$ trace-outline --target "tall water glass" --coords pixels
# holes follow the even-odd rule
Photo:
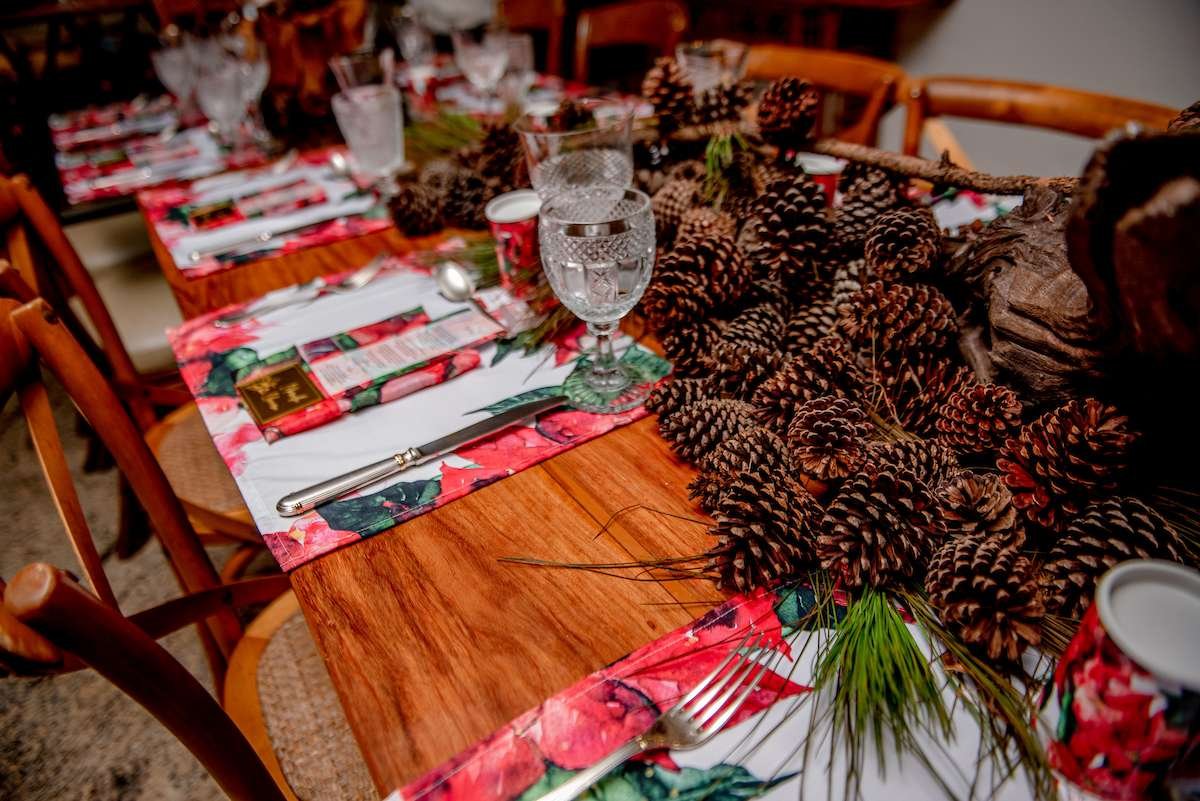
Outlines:
[[[333,96],[332,107],[340,129],[353,157],[355,171],[375,180],[381,195],[389,197],[399,191],[394,176],[404,163],[404,146],[401,95],[395,86],[369,84],[352,88]]]
[[[529,33],[508,33],[506,37],[508,54],[506,71],[501,81],[501,95],[506,104],[519,107],[523,104],[536,79],[533,39]]]
[[[608,98],[586,98],[574,103],[573,110],[578,113],[542,115],[528,112],[518,120],[515,126],[521,137],[529,169],[532,186],[544,199],[570,188],[603,185],[631,186],[633,177],[632,136],[632,109],[621,100]]]
[[[215,128],[220,139],[227,145],[235,145],[237,133],[246,114],[247,107],[245,83],[246,77],[239,62],[233,58],[225,57],[202,73],[196,87],[196,95],[200,109]]]
[[[572,402],[585,410],[612,414],[635,407],[643,401],[649,387],[639,382],[615,357],[612,340],[621,319],[638,302],[651,278],[655,254],[655,228],[648,196],[637,190],[613,184],[568,189],[544,201],[539,215],[539,241],[544,271],[557,298],[585,323],[596,340],[596,352],[584,381],[593,394],[593,401],[572,398]]]
[[[177,100],[182,111],[188,107],[192,100],[196,84],[197,73],[190,56],[190,50],[178,39],[174,44],[169,44],[151,54],[152,63],[156,74],[162,84]]]

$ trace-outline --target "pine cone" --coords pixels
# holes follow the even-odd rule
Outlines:
[[[867,166],[852,170],[849,165],[839,181],[842,194],[842,202],[835,212],[832,237],[841,252],[851,258],[861,258],[867,235],[875,221],[883,214],[901,206],[903,202],[895,182],[888,173]]]
[[[433,233],[442,227],[442,218],[440,200],[437,193],[424,185],[417,183],[406,182],[399,185],[398,191],[389,201],[389,210],[394,223],[401,232],[409,236],[419,236]]]
[[[672,58],[658,58],[643,80],[641,89],[642,95],[653,107],[658,118],[658,127],[664,135],[689,124],[693,118],[695,109],[692,85],[677,62]]]
[[[1072,400],[1023,426],[1017,436],[1007,440],[997,461],[1005,482],[1013,493],[1014,503],[1031,522],[1051,530],[1059,530],[1092,499],[1116,489],[1120,477],[1128,465],[1128,451],[1138,435],[1128,430],[1128,419],[1112,407],[1090,398]]]
[[[1015,392],[1009,388],[995,383],[985,384],[972,381],[949,396],[938,412],[936,427],[940,439],[960,451],[968,453],[987,453],[1000,448],[1007,439],[1016,435],[1021,423],[1021,404]]]
[[[1043,579],[1047,592],[1047,607],[1050,612],[1067,617],[1080,617],[1091,603],[1096,583],[1106,571],[1122,561],[1151,558],[1181,562],[1182,545],[1178,534],[1151,507],[1133,497],[1114,497],[1089,504],[1080,516],[1071,522],[1051,551],[1043,568]]]
[[[660,262],[659,273],[686,272],[699,274],[704,291],[717,307],[727,306],[738,301],[751,282],[751,270],[731,237],[717,234],[708,236],[694,236],[680,239],[673,250]]]
[[[876,381],[882,388],[888,404],[876,410],[885,418],[891,418],[909,433],[927,437],[934,433],[941,409],[955,393],[967,386],[973,380],[969,370],[944,358],[930,358],[914,363],[903,362],[892,364],[890,358],[880,360],[884,367],[896,371],[890,374],[884,373],[877,374]]]
[[[755,205],[765,185],[762,181],[762,173],[754,156],[745,150],[737,150],[732,161],[724,171],[724,176],[727,186],[726,192],[721,202],[721,210],[735,220],[745,220],[754,214]]]
[[[850,307],[851,297],[862,289],[869,282],[870,274],[863,259],[857,258],[838,265],[834,271],[832,301],[835,314],[840,315]]]
[[[752,397],[756,388],[782,368],[786,360],[784,355],[772,347],[763,347],[750,344],[737,344],[722,339],[716,343],[710,354],[701,358],[701,362],[723,391],[740,400],[745,400]]]
[[[768,86],[760,100],[757,112],[757,121],[760,133],[764,140],[785,150],[801,148],[812,136],[820,100],[819,93],[806,81],[792,77],[783,77],[775,80]]]
[[[694,121],[700,125],[740,120],[743,109],[749,104],[753,94],[753,86],[740,82],[732,82],[714,87],[701,93],[696,102]]]
[[[787,430],[787,441],[795,469],[804,475],[823,481],[839,479],[853,474],[860,467],[865,454],[864,441],[872,429],[863,410],[851,399],[833,396],[824,396],[807,401],[797,409]]]
[[[704,360],[720,338],[721,330],[720,326],[713,322],[704,320],[695,320],[686,325],[679,326],[662,335],[660,341],[665,355],[673,363],[675,376],[690,377],[706,376],[709,372]]]
[[[421,168],[416,183],[421,185],[434,192],[440,197],[444,196],[448,188],[453,182],[458,173],[462,169],[460,165],[449,159],[436,159],[428,162]]]
[[[657,271],[641,302],[641,308],[651,328],[662,335],[698,325],[712,308],[713,303],[704,286],[704,278],[699,272],[682,268]]]
[[[880,215],[871,226],[864,245],[864,256],[869,269],[881,280],[893,281],[927,273],[933,268],[941,254],[941,233],[931,212],[925,208],[898,208]]]
[[[882,587],[905,583],[924,575],[927,562],[934,548],[944,537],[931,494],[924,484],[907,471],[887,466],[859,473],[844,483],[825,511],[817,544],[817,555],[823,568],[842,580],[847,588]]]
[[[658,234],[666,242],[673,240],[685,214],[701,204],[701,186],[700,181],[670,178],[651,198],[651,207]]]
[[[645,403],[645,408],[663,418],[668,417],[684,406],[705,400],[718,399],[717,391],[711,380],[704,378],[682,378],[674,377],[662,382],[651,391]]]
[[[681,458],[694,463],[700,460],[730,436],[744,429],[756,425],[752,418],[752,406],[735,400],[707,400],[685,406],[668,417],[659,419],[659,432]]]
[[[828,235],[829,224],[826,215],[825,198],[822,188],[802,173],[768,184],[755,207],[761,252],[759,256],[774,271],[778,273],[785,286],[795,296],[801,297],[812,294],[812,286],[819,276],[812,260],[821,252]]]
[[[442,197],[443,215],[450,226],[472,229],[482,229],[487,227],[484,210],[492,195],[484,179],[470,170],[460,169],[451,178]]]
[[[678,239],[699,238],[722,236],[732,240],[736,234],[736,224],[733,218],[723,212],[718,212],[707,206],[700,206],[688,210],[682,217],[678,226],[676,235]]]
[[[1040,624],[1045,611],[1033,563],[1014,546],[1000,538],[976,535],[949,540],[939,548],[931,560],[926,586],[931,606],[936,609],[948,631],[990,659],[1017,663],[1025,649],[1040,643]]]
[[[952,537],[982,535],[993,537],[1018,547],[1024,543],[1025,535],[1012,502],[1012,494],[995,473],[979,473],[963,470],[941,485],[936,492],[939,508],[948,533]]]
[[[790,468],[786,446],[782,439],[760,425],[741,430],[724,441],[702,460],[700,473],[689,485],[689,496],[696,501],[705,512],[712,514],[728,486],[731,478],[762,483],[773,482],[780,477],[786,477]]]
[[[668,180],[677,180],[703,182],[706,176],[707,170],[705,162],[697,159],[688,159],[679,162],[671,166],[667,171],[667,176]]]
[[[809,350],[819,341],[827,336],[834,329],[837,319],[832,300],[822,300],[813,303],[797,311],[788,319],[784,333],[783,346],[786,352],[793,355]]]
[[[932,440],[903,440],[889,443],[872,443],[867,446],[866,470],[898,470],[913,476],[934,493],[958,475],[961,469],[952,450]]]
[[[879,281],[874,281],[852,296],[846,308],[839,311],[838,328],[854,348],[873,357],[878,369],[894,374],[899,364],[912,358],[914,354],[929,355],[944,352],[956,340],[957,328],[954,309],[946,298],[935,288],[923,285],[887,285]]]
[[[843,397],[856,395],[862,388],[861,376],[839,338],[827,337],[818,342],[810,351],[797,353],[783,368],[763,382],[751,397],[759,420],[776,431],[785,431],[798,407],[804,402],[828,395]]]
[[[1167,130],[1171,132],[1181,132],[1196,129],[1200,129],[1200,101],[1197,101],[1179,113],[1168,125]]]
[[[519,134],[510,124],[499,122],[484,122],[481,141],[461,152],[458,160],[463,167],[476,172],[500,191],[508,191],[526,183],[528,177],[525,157]]]
[[[815,566],[812,527],[821,511],[806,490],[790,478],[782,475],[772,482],[731,479],[715,511],[717,522],[709,531],[719,541],[710,552],[710,569],[715,573],[717,585],[727,591],[743,592],[765,587],[777,581],[797,577]]]
[[[722,339],[735,344],[773,349],[778,346],[784,327],[783,317],[775,305],[761,304],[747,309],[731,320],[722,333]]]

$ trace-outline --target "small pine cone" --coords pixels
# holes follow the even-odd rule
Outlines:
[[[702,401],[682,407],[668,418],[659,418],[659,432],[681,458],[694,463],[700,460],[730,436],[746,428],[756,425],[752,418],[752,407],[739,401],[722,399]]]
[[[705,290],[703,276],[697,272],[681,269],[679,270],[659,270],[642,298],[641,307],[651,328],[658,333],[663,334],[694,326],[705,317],[712,307],[712,300]]]
[[[731,320],[722,332],[722,339],[735,344],[774,349],[778,346],[781,334],[784,330],[783,318],[777,306],[768,304],[760,304],[747,309]]]
[[[864,256],[869,268],[875,276],[884,281],[893,281],[927,273],[933,268],[941,254],[941,233],[931,212],[925,208],[898,208],[880,215],[871,226],[864,245]]]
[[[878,469],[860,472],[843,484],[825,511],[817,544],[817,553],[821,566],[843,581],[847,588],[882,587],[905,583],[924,574],[929,557],[944,536],[933,498],[926,486],[908,471],[886,466]]]
[[[759,425],[743,429],[723,442],[701,461],[701,472],[689,485],[689,496],[696,501],[706,513],[712,514],[732,479],[763,483],[776,481],[780,477],[786,477],[790,468],[786,445],[780,437]]]
[[[794,355],[809,350],[819,341],[827,336],[834,329],[837,319],[832,300],[824,300],[815,302],[797,311],[788,319],[784,332],[783,346],[787,353]]]
[[[956,315],[950,302],[935,288],[923,285],[887,285],[879,281],[874,281],[850,297],[847,307],[839,311],[838,328],[854,348],[873,356],[879,369],[886,370],[916,354],[936,354],[945,351],[956,339],[957,330]]]
[[[682,377],[699,377],[709,375],[705,359],[720,338],[721,327],[712,321],[696,320],[689,324],[675,328],[662,335],[660,341],[665,355],[673,363],[675,375]]]
[[[651,208],[658,234],[665,241],[672,241],[686,213],[701,204],[701,185],[700,181],[669,178],[651,198]]]
[[[715,379],[723,391],[740,400],[749,400],[759,385],[779,371],[784,365],[787,357],[772,347],[763,347],[750,344],[738,344],[722,339],[713,348],[710,354],[701,358],[701,363]]]
[[[697,159],[688,159],[677,163],[671,166],[667,171],[667,180],[673,180],[694,181],[701,182],[705,179],[707,170],[705,163]]]
[[[520,136],[514,127],[506,123],[486,122],[483,125],[483,135],[478,143],[460,155],[460,161],[464,167],[476,171],[486,179],[496,179],[502,187],[512,188],[523,183],[527,177],[526,162]]]
[[[694,121],[700,125],[739,120],[743,109],[749,104],[753,94],[753,88],[750,84],[741,82],[730,82],[712,88],[701,93],[695,102],[696,106]]]
[[[400,184],[398,191],[389,201],[389,210],[394,223],[399,230],[406,235],[415,236],[430,234],[442,228],[442,218],[440,198],[436,192],[422,184],[407,182]]]
[[[709,531],[718,541],[710,551],[710,568],[719,587],[727,591],[742,592],[766,587],[777,581],[797,577],[816,566],[812,529],[820,514],[820,508],[806,490],[786,475],[779,475],[775,481],[765,482],[730,479],[715,512],[717,523]]]
[[[711,380],[703,378],[678,378],[674,377],[662,382],[651,391],[645,403],[645,408],[663,418],[668,417],[684,406],[705,400],[718,399],[717,391]]]
[[[454,174],[447,187],[442,199],[443,214],[447,223],[452,226],[471,229],[482,229],[487,227],[484,209],[492,195],[484,179],[470,170],[462,169]]]
[[[824,248],[829,229],[824,193],[821,187],[803,174],[797,174],[768,184],[755,206],[760,245],[764,252],[760,258],[765,258],[794,296],[812,295],[812,285],[817,277],[813,260]]]
[[[1018,547],[1024,543],[1025,535],[1012,502],[1012,494],[995,473],[979,473],[963,470],[941,485],[935,494],[949,537],[961,537],[979,535],[993,537]]]
[[[727,306],[737,302],[750,285],[752,276],[751,269],[737,248],[732,237],[716,234],[705,236],[694,236],[679,239],[674,248],[660,263],[658,273],[687,272],[699,274],[704,291],[717,307]]]
[[[823,481],[839,479],[853,474],[860,467],[865,454],[864,441],[872,429],[865,412],[851,399],[833,396],[825,396],[810,400],[798,407],[787,430],[787,441],[793,465],[801,474]]]
[[[1080,617],[1091,603],[1096,583],[1106,571],[1122,561],[1149,558],[1181,561],[1182,544],[1178,535],[1152,508],[1136,498],[1118,496],[1095,502],[1087,506],[1081,515],[1070,523],[1050,552],[1043,568],[1043,580],[1047,593],[1047,607],[1051,613],[1069,617]]]
[[[594,111],[575,98],[563,98],[549,120],[553,130],[569,132],[591,126],[595,120]]]
[[[868,282],[870,274],[863,259],[857,258],[838,265],[834,273],[832,301],[834,312],[839,315],[848,307],[852,296],[863,288]]]
[[[775,80],[768,86],[760,100],[757,112],[757,121],[760,133],[764,140],[785,150],[801,148],[812,136],[820,100],[819,93],[806,81],[792,77],[783,77]]]
[[[1138,435],[1128,429],[1128,419],[1115,408],[1089,398],[1072,400],[1023,426],[1017,436],[1007,440],[997,461],[1005,482],[1013,493],[1014,503],[1031,522],[1057,532],[1092,499],[1114,490],[1128,465],[1129,450]]]
[[[1016,664],[1027,647],[1039,645],[1040,627],[1045,611],[1034,564],[1013,545],[1000,538],[976,534],[947,541],[936,552],[931,561],[925,584],[931,605],[938,613],[949,632],[989,659]]]
[[[727,183],[727,190],[721,202],[721,210],[736,220],[743,220],[752,216],[758,199],[765,185],[761,181],[761,171],[754,156],[745,150],[737,150],[730,165],[724,170],[724,177]]]
[[[854,169],[847,167],[840,181],[842,200],[835,212],[832,235],[841,252],[852,258],[861,258],[867,235],[880,215],[904,205],[894,180],[888,173],[869,167]]]
[[[642,95],[654,108],[660,131],[666,134],[689,124],[693,118],[695,109],[692,85],[677,62],[672,58],[658,58],[644,78],[641,89]]]
[[[733,218],[723,212],[719,212],[707,206],[699,206],[691,209],[684,213],[678,226],[676,236],[681,240],[696,237],[702,238],[720,235],[732,240],[736,235],[736,224]]]
[[[462,167],[449,159],[436,159],[428,162],[421,168],[416,182],[437,193],[439,197],[443,197]]]
[[[780,370],[762,383],[751,398],[758,418],[764,425],[781,432],[786,430],[797,408],[807,401],[828,395],[843,397],[856,395],[863,386],[861,376],[841,341],[834,337],[826,337],[815,344],[811,350],[798,353]]]
[[[780,282],[771,280],[753,280],[740,300],[744,308],[762,305],[772,306],[778,310],[783,321],[789,317],[791,308],[790,301],[784,288]]]
[[[1167,130],[1171,132],[1179,132],[1197,129],[1200,129],[1200,101],[1197,101],[1179,113],[1168,125]]]
[[[902,362],[898,365],[890,365],[886,359],[881,362],[896,372],[878,375],[877,381],[882,385],[888,406],[877,409],[886,419],[890,417],[909,433],[927,437],[934,433],[941,409],[954,394],[970,384],[972,377],[968,369],[945,358],[928,358],[915,363]]]
[[[961,469],[953,450],[932,440],[903,440],[889,443],[871,443],[867,449],[867,469],[898,469],[910,474],[923,483],[931,492],[935,492],[958,475]]]
[[[936,427],[940,439],[961,452],[970,453],[987,453],[999,449],[1008,438],[1015,436],[1021,424],[1021,404],[1014,390],[999,384],[971,382],[949,396],[938,412]]]

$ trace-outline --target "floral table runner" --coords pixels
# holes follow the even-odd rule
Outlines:
[[[696,750],[652,753],[622,765],[585,797],[605,801],[664,800],[742,801],[757,797],[772,799],[852,799],[844,783],[847,766],[818,723],[825,708],[811,686],[819,640],[829,631],[808,626],[815,596],[805,587],[737,597],[693,622],[643,647],[542,703],[459,755],[387,797],[391,801],[534,801],[581,769],[590,766],[651,726],[656,717],[705,677],[740,643],[751,626],[768,637],[770,673],[720,734]],[[951,745],[928,750],[929,764],[909,754],[897,758],[890,748],[881,756],[868,744],[860,775],[863,801],[930,801],[941,798],[1016,800],[1030,797],[1023,776],[993,776],[981,762],[977,722],[960,705],[953,715],[957,737]]]
[[[260,532],[281,567],[288,571],[322,554],[380,532],[645,415],[643,408],[616,415],[597,415],[564,408],[416,468],[354,496],[331,502],[299,517],[283,518],[274,511],[277,499],[289,493],[452,432],[524,401],[580,390],[577,371],[587,368],[582,330],[528,355],[505,339],[479,347],[480,366],[441,383],[380,405],[370,405],[313,429],[269,443],[239,399],[234,383],[240,369],[291,347],[371,324],[420,305],[432,320],[465,308],[441,297],[429,272],[414,259],[395,258],[373,282],[356,292],[330,295],[225,328],[215,326],[214,319],[238,307],[227,307],[194,319],[168,334],[183,375],[216,446],[233,475]],[[621,357],[649,383],[666,375],[670,364],[626,340],[618,344]],[[268,294],[267,299],[283,299],[294,287]]]

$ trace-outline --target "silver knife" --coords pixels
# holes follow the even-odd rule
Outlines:
[[[499,414],[422,445],[408,448],[387,458],[287,495],[277,501],[276,510],[281,516],[295,516],[308,511],[319,505],[429,461],[451,451],[498,432],[526,419],[566,404],[568,400],[566,396],[558,395],[521,404]]]

